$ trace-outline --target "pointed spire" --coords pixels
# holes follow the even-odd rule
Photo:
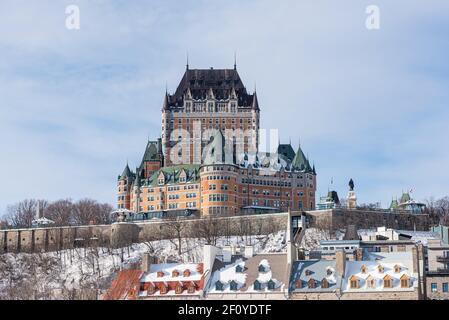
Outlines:
[[[253,97],[252,108],[254,110],[258,110],[256,111],[260,110],[259,107],[257,96],[257,94],[255,90]]]
[[[168,110],[169,108],[169,96],[167,91],[166,91],[163,104],[163,110]]]
[[[237,68],[237,59],[236,52],[234,52],[234,70],[238,69]]]
[[[125,168],[121,176],[119,177],[123,179],[124,178],[130,177],[131,175],[131,171],[128,164],[128,160]]]
[[[187,50],[186,55],[186,70],[189,70],[189,54]]]

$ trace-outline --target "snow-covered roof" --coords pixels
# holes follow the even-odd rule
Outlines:
[[[140,280],[142,282],[157,282],[180,281],[184,282],[191,281],[200,281],[204,273],[197,271],[201,269],[201,264],[193,264],[171,263],[167,263],[163,264],[151,264],[149,272],[145,273]],[[189,269],[189,275],[184,277],[184,271]],[[178,276],[173,276],[173,271],[178,271]],[[158,272],[162,272],[162,277],[158,277]]]
[[[280,254],[267,254],[257,255],[248,259],[244,258],[237,259],[233,262],[225,264],[220,261],[218,265],[214,265],[214,270],[207,289],[208,294],[236,293],[259,292],[270,292],[283,290],[287,279],[286,264],[286,253]],[[237,290],[231,290],[231,282],[237,283]],[[222,290],[216,287],[218,280],[222,285]],[[260,288],[254,287],[255,282],[260,284]],[[269,283],[274,286],[269,289]]]
[[[342,282],[341,289],[344,292],[365,292],[388,291],[413,291],[418,285],[417,274],[412,271],[413,265],[411,252],[394,252],[393,254],[387,253],[376,253],[375,256],[371,254],[371,258],[376,257],[380,260],[352,261],[346,261],[345,276]],[[401,279],[404,275],[410,279],[410,286],[405,288],[401,287]],[[392,281],[392,288],[385,288],[383,281],[386,276],[390,277]],[[359,288],[350,288],[350,279],[355,277],[359,282]],[[368,286],[367,279],[369,278],[374,280],[374,287]],[[362,270],[362,266],[364,266],[364,273]]]
[[[290,282],[290,290],[295,292],[314,291],[319,291],[330,292],[334,291],[340,287],[341,276],[335,269],[335,260],[300,260],[302,261],[297,261],[293,264]],[[324,278],[328,281],[329,287],[327,288],[322,287],[321,282]],[[308,283],[311,279],[315,281],[315,288],[308,288]]]
[[[32,225],[41,225],[54,224],[55,222],[51,220],[44,217],[42,217],[38,219],[32,221]]]

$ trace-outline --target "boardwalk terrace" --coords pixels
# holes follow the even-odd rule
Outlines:
[[[256,92],[249,95],[236,69],[191,69],[187,68],[174,94],[165,94],[162,110],[162,128],[161,135],[157,140],[148,142],[139,166],[133,172],[127,164],[117,180],[117,209],[129,210],[138,214],[155,214],[169,210],[187,210],[197,212],[201,215],[231,215],[246,213],[280,212],[288,210],[311,210],[315,209],[316,171],[299,145],[295,152],[291,144],[279,144],[275,152],[264,152],[259,150],[259,114],[260,110]]]

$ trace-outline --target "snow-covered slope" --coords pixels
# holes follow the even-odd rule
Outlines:
[[[102,291],[108,287],[116,272],[122,268],[133,268],[138,267],[142,254],[146,252],[158,257],[161,262],[202,262],[204,239],[189,238],[182,240],[180,255],[177,241],[164,240],[134,244],[130,247],[118,249],[104,248],[81,248],[48,253],[32,254],[21,253],[17,254],[9,253],[0,256],[0,299],[50,299],[49,292],[61,299],[73,297],[79,289],[95,291]],[[217,238],[216,246],[232,245],[254,245],[255,253],[281,252],[285,250],[285,232],[281,231],[277,233],[262,236]],[[35,293],[30,293],[29,288],[35,288]]]

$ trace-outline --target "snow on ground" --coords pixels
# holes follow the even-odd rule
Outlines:
[[[341,231],[336,230],[335,234],[331,234],[328,230],[319,229],[315,228],[309,228],[305,230],[305,234],[301,242],[301,247],[302,247],[306,250],[316,250],[319,248],[321,239],[322,240],[328,240],[335,239],[341,237]]]
[[[37,254],[17,253],[19,254],[8,253],[0,256],[0,298],[11,298],[11,286],[33,286],[27,283],[30,278],[35,282],[44,281],[46,286],[45,291],[49,288],[70,290],[82,288],[98,288],[102,291],[108,287],[118,270],[138,267],[143,253],[148,252],[152,255],[158,257],[160,263],[181,262],[197,263],[202,262],[204,239],[188,238],[182,240],[181,251],[179,255],[178,240],[164,240],[133,244],[129,247],[115,250],[108,248],[82,248]],[[283,252],[286,248],[285,237],[285,230],[273,234],[257,236],[240,237],[236,236],[228,238],[218,238],[215,245],[220,247],[227,245],[253,245],[255,253]],[[39,267],[38,260],[47,264],[46,272],[47,276],[40,279],[35,279],[35,266]],[[41,261],[35,257],[42,257]]]

